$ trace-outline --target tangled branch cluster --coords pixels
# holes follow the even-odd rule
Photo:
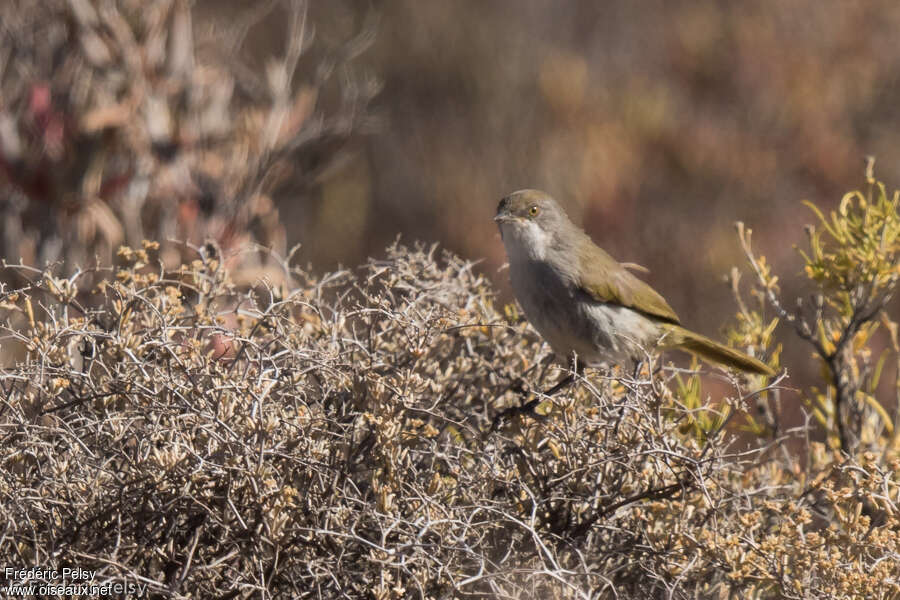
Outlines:
[[[390,248],[386,259],[318,278],[292,268],[279,288],[261,283],[249,292],[234,287],[214,247],[200,248],[200,258],[172,273],[157,268],[155,243],[119,253],[127,266],[95,289],[78,289],[83,273],[62,280],[47,272],[29,289],[4,290],[5,346],[21,345],[26,358],[0,376],[3,401],[0,411],[0,556],[5,564],[98,569],[95,582],[137,582],[166,597],[465,598],[725,597],[737,593],[789,597],[855,597],[864,588],[895,598],[900,521],[896,514],[897,481],[876,462],[825,472],[815,484],[802,482],[762,447],[739,448],[725,429],[697,431],[699,409],[682,404],[663,371],[641,381],[590,373],[568,393],[546,400],[530,413],[506,410],[522,403],[520,388],[541,389],[555,375],[542,365],[546,350],[522,321],[511,323],[493,307],[491,287],[468,263],[432,248]],[[880,523],[866,515],[880,507]]]

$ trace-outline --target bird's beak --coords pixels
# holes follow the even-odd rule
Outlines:
[[[495,216],[493,220],[498,223],[510,222],[515,220],[515,217],[504,213],[500,213]]]

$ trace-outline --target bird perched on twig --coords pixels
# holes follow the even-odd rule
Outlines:
[[[546,193],[535,190],[520,190],[502,199],[495,215],[508,257],[510,277],[514,292],[529,321],[559,356],[568,359],[576,355],[580,364],[639,364],[647,350],[674,348],[689,352],[705,360],[751,373],[772,376],[775,371],[759,360],[682,327],[677,315],[661,295],[595,244],[585,232],[572,223],[560,205]]]

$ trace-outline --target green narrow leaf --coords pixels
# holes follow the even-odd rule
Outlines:
[[[883,368],[887,358],[888,352],[887,350],[883,350],[877,362],[870,381],[869,389],[870,393],[874,393],[879,383]]]
[[[888,413],[880,403],[870,394],[861,391],[857,393],[862,396],[862,399],[878,413],[882,420],[888,433],[892,434],[894,430],[893,423]]]
[[[835,237],[836,237],[834,233],[831,229],[829,224],[826,218],[819,208],[812,202],[808,200],[803,200],[802,203],[812,210],[816,215],[821,222],[829,231]]]

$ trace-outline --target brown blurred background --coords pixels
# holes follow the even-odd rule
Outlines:
[[[865,155],[877,156],[876,173],[894,187],[900,178],[895,133],[900,125],[900,3],[815,0],[753,2],[478,0],[317,0],[302,2],[40,0],[36,3],[11,1],[3,7],[0,204],[6,217],[3,255],[34,264],[59,261],[66,267],[112,257],[119,243],[137,244],[142,236],[202,242],[208,236],[233,249],[253,240],[281,251],[301,242],[300,260],[322,271],[380,254],[393,239],[434,241],[468,258],[477,259],[509,299],[502,246],[491,219],[499,197],[517,188],[536,187],[552,192],[599,243],[620,260],[641,263],[651,270],[647,277],[691,327],[713,335],[735,308],[722,276],[743,261],[732,224],[740,219],[755,230],[755,248],[775,262],[790,295],[800,266],[791,244],[804,242],[801,225],[813,220],[802,198],[833,208],[845,191],[862,186]]]
[[[428,2],[396,0],[381,2],[318,2],[313,17],[324,37],[346,35],[369,14],[378,15],[374,46],[361,58],[384,84],[372,107],[382,126],[359,142],[346,170],[324,185],[315,200],[321,215],[288,235],[305,242],[308,254],[318,265],[351,264],[380,250],[398,231],[407,239],[436,240],[469,258],[485,258],[484,269],[505,287],[506,274],[495,272],[505,257],[491,217],[501,195],[528,186],[548,190],[566,205],[572,217],[618,259],[638,262],[650,268],[648,277],[690,325],[712,334],[735,308],[722,278],[734,264],[744,265],[732,224],[739,219],[754,229],[757,249],[774,260],[788,283],[800,270],[791,244],[804,242],[801,225],[813,220],[802,198],[833,208],[844,192],[862,186],[865,155],[876,155],[878,176],[896,185],[900,155],[895,138],[900,122],[900,43],[900,6],[895,2],[802,1],[798,2],[618,2],[529,0]],[[304,203],[296,203],[288,215],[305,211]]]

